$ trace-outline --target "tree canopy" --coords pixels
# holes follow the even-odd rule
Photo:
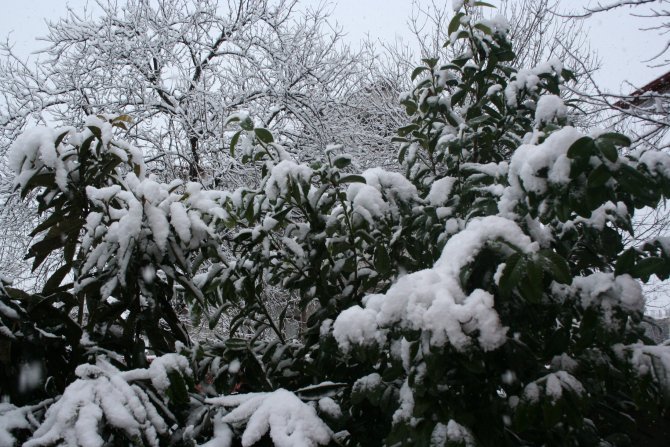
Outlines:
[[[636,211],[661,204],[670,193],[670,156],[652,148],[632,148],[628,137],[603,129],[579,130],[571,124],[579,99],[566,99],[564,86],[576,77],[556,58],[532,67],[518,67],[507,20],[475,14],[486,2],[460,2],[448,27],[446,45],[460,49],[451,61],[427,58],[410,75],[414,87],[399,99],[408,117],[396,136],[398,162],[394,169],[372,168],[359,173],[341,145],[326,145],[317,159],[300,160],[258,116],[235,112],[223,122],[231,132],[229,148],[257,181],[230,191],[186,179],[165,179],[153,172],[143,153],[124,132],[135,122],[132,114],[89,116],[82,127],[40,127],[25,131],[13,141],[8,160],[18,195],[34,202],[40,217],[28,254],[37,269],[49,256],[59,261],[37,294],[12,287],[10,278],[0,281],[0,396],[0,444],[34,446],[77,445],[335,446],[660,445],[667,441],[670,391],[670,346],[655,344],[645,335],[643,281],[670,276],[670,239],[656,236],[635,247],[626,244]],[[210,339],[194,341],[183,321],[182,313],[215,329]]]

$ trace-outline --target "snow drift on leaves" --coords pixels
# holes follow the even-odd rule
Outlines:
[[[223,396],[215,398],[207,399],[206,403],[226,407],[236,407],[221,419],[223,423],[234,425],[247,425],[241,438],[243,447],[252,446],[262,438],[268,432],[275,446],[280,447],[312,447],[328,444],[333,434],[326,424],[318,417],[315,408],[301,401],[295,394],[283,389],[279,389],[270,393],[255,393]]]
[[[567,156],[568,150],[573,143],[583,136],[578,130],[572,127],[566,127],[553,133],[539,145],[527,144],[521,145],[514,153],[510,161],[508,175],[509,186],[505,190],[499,202],[499,208],[502,215],[510,216],[516,204],[524,198],[527,192],[542,194],[546,192],[549,184],[567,184],[570,180],[570,160]],[[546,175],[541,174],[546,169]]]
[[[281,195],[289,195],[289,186],[291,182],[300,184],[309,183],[313,172],[308,166],[296,163],[291,160],[282,160],[270,170],[270,175],[265,182],[265,192],[268,198],[275,201]]]
[[[37,127],[24,131],[14,142],[11,146],[8,155],[9,168],[17,175],[15,182],[16,186],[24,187],[27,181],[36,173],[40,171],[45,167],[54,171],[56,183],[63,192],[67,189],[67,176],[74,166],[72,161],[67,161],[63,156],[63,146],[55,144],[59,131],[44,127]],[[68,132],[68,130],[61,129],[61,132]]]
[[[567,108],[562,100],[559,96],[547,94],[540,97],[537,103],[535,113],[535,120],[537,124],[549,122],[557,118],[565,118],[567,114]]]
[[[14,405],[7,403],[0,403],[0,446],[12,446],[15,444],[16,440],[12,433],[13,431],[17,430],[32,429],[31,418],[30,420],[29,414],[33,407],[17,407]]]
[[[444,247],[441,257],[432,268],[412,273],[402,277],[384,294],[369,295],[364,300],[364,307],[354,306],[342,312],[334,322],[333,334],[341,349],[348,351],[352,345],[362,345],[383,342],[388,328],[397,324],[404,328],[429,332],[431,344],[439,346],[449,343],[459,350],[464,350],[474,342],[471,335],[476,333],[479,346],[485,350],[495,349],[505,342],[506,329],[501,324],[494,306],[493,295],[479,288],[467,296],[460,283],[459,276],[462,268],[470,263],[488,241],[502,239],[526,253],[536,251],[539,247],[529,239],[513,221],[495,216],[489,216],[469,223],[465,229],[451,238]]]
[[[540,83],[540,76],[544,74],[549,74],[553,72],[558,73],[562,73],[563,65],[559,59],[555,58],[549,61],[542,63],[531,69],[521,69],[513,75],[513,79],[508,84],[504,92],[508,106],[513,107],[517,107],[519,92],[524,91],[533,92],[537,91]]]
[[[61,441],[66,445],[73,446],[92,447],[104,445],[104,441],[100,435],[99,425],[102,423],[123,433],[130,439],[142,440],[147,445],[156,446],[160,443],[158,436],[167,433],[169,427],[158,412],[145,391],[140,387],[129,382],[139,380],[149,380],[160,392],[164,392],[169,385],[167,371],[179,371],[189,374],[187,359],[176,354],[168,354],[154,360],[150,368],[122,372],[102,358],[98,358],[95,365],[87,364],[79,365],[75,372],[79,378],[67,387],[59,400],[48,409],[43,422],[29,441],[23,445],[27,447],[48,446]]]

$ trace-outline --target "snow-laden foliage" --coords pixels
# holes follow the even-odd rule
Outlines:
[[[283,389],[279,389],[270,393],[252,393],[220,397],[208,399],[207,403],[217,406],[233,408],[230,412],[221,417],[221,423],[232,425],[241,425],[245,427],[241,439],[243,445],[255,445],[267,432],[276,447],[290,447],[294,446],[309,447],[328,444],[332,434],[327,425],[318,417],[315,408],[303,402],[294,394]],[[232,440],[232,430],[229,429],[230,436]]]
[[[35,195],[44,216],[29,254],[38,266],[51,253],[63,260],[39,294],[29,295],[5,285],[0,290],[3,346],[16,356],[51,332],[59,341],[59,355],[72,366],[62,369],[49,358],[7,374],[18,383],[29,383],[35,394],[10,393],[11,403],[0,409],[1,436],[34,445],[136,442],[161,445],[395,445],[660,445],[667,440],[670,346],[652,344],[644,334],[642,281],[670,276],[668,241],[654,238],[638,248],[623,245],[636,210],[659,205],[670,193],[670,156],[661,152],[624,151],[631,141],[623,135],[595,129],[588,134],[570,126],[572,103],[562,99],[562,85],[573,78],[557,59],[522,70],[505,65],[515,59],[504,19],[478,21],[473,13],[481,2],[462,3],[449,26],[449,45],[461,43],[465,51],[447,64],[431,58],[413,72],[415,88],[401,97],[411,122],[400,130],[399,170],[373,168],[356,175],[350,156],[337,146],[326,147],[322,158],[304,164],[243,113],[228,120],[239,125],[229,147],[259,173],[261,181],[233,191],[207,190],[195,183],[163,183],[146,168],[139,151],[116,137],[129,117],[90,117],[86,129],[34,130],[15,142],[10,157],[20,193]],[[180,311],[206,316],[213,328],[225,315],[229,329],[217,339],[193,344],[177,318]],[[53,312],[62,308],[68,324],[56,324],[43,313],[30,313],[33,301]],[[78,336],[57,335],[70,325]],[[47,398],[55,399],[38,407],[27,407]]]
[[[44,419],[25,446],[46,446],[57,445],[82,446],[101,446],[112,440],[154,446],[159,445],[159,437],[172,431],[160,412],[164,403],[156,398],[156,392],[164,396],[174,386],[167,376],[179,377],[190,372],[186,359],[175,354],[169,354],[155,359],[149,368],[121,372],[105,359],[99,357],[94,365],[88,364],[79,365],[75,371],[77,379],[65,388],[62,395],[46,412]],[[6,426],[5,436],[18,429],[30,428],[30,419],[18,409],[7,408],[7,416],[3,416]],[[144,380],[153,385],[153,391],[135,383]],[[109,437],[106,441],[103,436]]]
[[[227,115],[243,110],[252,111],[265,126],[284,130],[283,135],[288,141],[301,143],[300,150],[307,151],[322,141],[324,131],[330,134],[330,119],[323,114],[327,102],[342,103],[346,94],[363,78],[358,57],[341,44],[341,32],[327,25],[325,9],[321,7],[300,8],[295,0],[239,0],[223,2],[216,0],[171,0],[158,3],[140,0],[97,2],[87,14],[72,10],[62,19],[49,21],[37,68],[15,54],[9,44],[1,47],[0,76],[4,100],[0,112],[0,153],[4,153],[7,140],[13,139],[33,122],[82,123],[87,115],[113,112],[133,115],[132,134],[147,147],[153,169],[165,177],[197,179],[205,183],[239,185],[244,169],[227,151],[231,133],[226,125]]]
[[[489,216],[479,220],[474,220],[462,231],[450,238],[443,250],[442,255],[432,268],[412,273],[402,277],[384,294],[368,295],[364,301],[364,308],[354,307],[343,311],[334,322],[333,334],[342,349],[347,350],[352,342],[361,344],[384,341],[387,328],[423,330],[431,334],[430,343],[436,346],[442,346],[448,343],[461,352],[465,350],[474,342],[467,335],[474,333],[481,348],[486,351],[496,349],[504,343],[507,328],[503,328],[493,307],[495,298],[489,293],[478,288],[468,295],[461,288],[459,276],[462,269],[473,260],[489,240],[499,240],[517,248],[523,253],[532,253],[540,249],[512,221],[495,216]]]
[[[127,136],[143,147],[147,165],[157,177],[166,182],[176,179],[195,181],[211,187],[233,187],[255,183],[260,178],[228,150],[234,130],[227,121],[228,115],[252,113],[256,123],[277,131],[288,148],[308,158],[335,137],[352,140],[342,129],[349,129],[354,115],[367,114],[367,107],[351,100],[367,81],[364,56],[342,45],[342,32],[329,24],[326,5],[298,5],[296,0],[172,0],[159,2],[140,0],[118,1],[93,2],[87,12],[70,10],[65,17],[48,21],[46,36],[39,36],[41,51],[26,58],[16,53],[9,41],[0,44],[0,146],[0,195],[4,204],[10,194],[10,172],[3,159],[13,141],[33,125],[78,126],[86,124],[87,115],[131,114],[134,122],[124,124]],[[13,273],[17,283],[44,285],[44,277],[26,272],[21,241],[30,233],[15,229],[0,236],[0,274]],[[12,199],[11,206],[0,211],[2,226],[11,228],[13,219],[34,219],[34,214]],[[50,257],[47,266],[58,262]]]
[[[136,370],[122,373],[105,360],[99,359],[95,365],[84,364],[77,367],[75,373],[78,378],[64,390],[63,394],[57,402],[49,408],[42,423],[26,446],[44,446],[62,443],[74,446],[102,446],[105,442],[99,433],[99,427],[102,423],[110,428],[119,430],[123,436],[135,442],[142,440],[146,445],[158,446],[158,435],[167,433],[168,426],[152,403],[148,394],[139,387],[128,383],[128,378],[150,378],[154,385],[169,385],[164,368],[154,368],[154,364],[145,374],[137,374]],[[166,391],[162,386],[159,391]]]
[[[51,404],[53,400],[45,400],[39,404],[32,406],[26,406],[18,407],[9,403],[4,403],[0,404],[0,444],[9,446],[14,445],[17,441],[17,432],[26,431],[30,433],[36,429],[40,424],[38,418],[35,414],[44,413],[44,408]]]

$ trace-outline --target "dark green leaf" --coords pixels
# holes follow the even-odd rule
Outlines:
[[[391,270],[391,260],[387,250],[383,245],[377,247],[375,254],[375,268],[383,275],[388,274]]]
[[[570,284],[572,280],[572,276],[569,267],[568,263],[562,256],[550,249],[544,249],[539,252],[540,258],[544,265],[551,274],[556,282],[564,284]]]
[[[350,386],[346,383],[338,383],[326,382],[320,384],[304,387],[297,390],[294,392],[303,400],[318,400],[324,397],[331,397],[337,395],[342,390]]]
[[[473,127],[479,124],[489,121],[491,117],[486,114],[482,114],[470,120],[468,120],[467,125],[471,127]]]
[[[428,65],[431,69],[435,67],[438,61],[438,59],[434,58],[423,58],[422,61]]]
[[[360,175],[353,174],[342,176],[339,180],[340,185],[341,184],[346,183],[366,183],[366,181],[364,177]]]
[[[411,116],[415,114],[417,110],[417,105],[415,101],[409,100],[407,100],[402,102],[402,105],[406,106],[405,107],[406,115]]]
[[[351,157],[347,155],[343,155],[336,157],[333,162],[333,164],[336,168],[341,169],[345,168],[351,164]]]
[[[662,270],[667,267],[667,262],[665,259],[658,257],[648,257],[640,260],[638,262],[635,266],[632,272],[633,276],[641,279],[645,282],[649,280],[649,277],[657,272]]]
[[[94,126],[88,126],[88,128],[93,134],[97,139],[101,140],[102,138],[101,130],[98,127]]]
[[[236,338],[230,338],[224,342],[225,346],[232,351],[236,351],[247,350],[249,346],[248,341],[244,339]]]
[[[268,144],[274,142],[274,139],[272,134],[268,129],[262,128],[255,128],[254,131],[258,140],[259,140],[264,143]]]
[[[528,301],[535,302],[540,302],[543,294],[543,273],[541,268],[533,261],[528,261],[526,264],[527,281],[522,281],[519,285],[524,292],[524,296]]]
[[[63,132],[56,138],[55,143],[55,147],[58,147],[64,138],[68,135],[70,131],[66,131],[64,132]]]
[[[418,76],[423,72],[427,70],[429,70],[429,68],[425,66],[419,66],[414,69],[411,75],[411,80],[415,80],[417,76]]]
[[[490,27],[487,26],[481,23],[478,23],[474,25],[474,28],[481,30],[483,32],[488,35],[492,35],[493,33]]]
[[[457,105],[461,102],[462,102],[468,92],[466,88],[462,88],[458,90],[451,96],[451,103],[452,107]]]
[[[181,405],[188,404],[189,400],[188,390],[185,383],[184,379],[180,373],[174,370],[167,373],[169,379],[170,385],[168,389],[167,394],[171,402],[175,404]]]
[[[401,136],[405,136],[414,131],[418,129],[418,125],[414,124],[410,124],[410,125],[405,126],[398,129],[397,133]]]
[[[507,259],[498,285],[500,293],[504,297],[508,297],[512,291],[518,284],[525,271],[526,261],[520,253],[514,253]]]
[[[587,183],[589,188],[596,188],[604,185],[611,177],[611,173],[608,167],[602,164],[592,171],[588,177]]]
[[[456,31],[459,28],[460,24],[460,19],[466,14],[463,12],[458,12],[452,19],[449,24],[448,27],[448,34],[450,35]]]
[[[598,139],[610,142],[618,146],[629,147],[632,143],[630,139],[626,136],[618,133],[610,132],[612,133],[605,133],[598,136]]]
[[[55,292],[58,287],[67,274],[71,271],[72,267],[70,264],[65,264],[59,268],[51,275],[43,288],[42,292],[45,296],[54,292]]]
[[[618,157],[618,152],[615,146],[609,141],[601,139],[597,139],[595,142],[596,145],[601,152],[608,160],[615,163]]]
[[[570,147],[567,152],[567,156],[572,159],[579,157],[589,157],[593,152],[594,144],[592,138],[588,137],[581,137],[575,142]]]
[[[245,130],[249,131],[254,130],[254,124],[250,117],[246,117],[245,119],[240,122],[240,127]]]
[[[565,69],[564,68],[561,72],[561,75],[565,81],[577,80],[574,74],[571,70]]]
[[[235,157],[235,148],[239,140],[241,133],[241,131],[237,131],[233,136],[230,143],[230,152],[231,156]]]

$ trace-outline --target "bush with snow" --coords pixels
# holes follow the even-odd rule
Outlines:
[[[61,253],[63,262],[39,294],[29,296],[4,283],[0,289],[0,339],[16,356],[45,336],[60,340],[55,354],[74,366],[60,370],[46,355],[35,396],[0,406],[0,439],[36,445],[100,445],[123,441],[159,445],[373,446],[378,445],[651,445],[667,435],[670,346],[654,346],[644,333],[642,281],[670,276],[668,242],[656,238],[637,248],[624,246],[623,235],[632,232],[631,220],[637,209],[656,206],[670,194],[670,157],[663,153],[626,151],[627,137],[602,131],[585,134],[569,126],[570,108],[561,98],[561,85],[573,76],[556,60],[520,71],[504,65],[515,58],[502,20],[478,22],[474,10],[481,2],[462,2],[448,29],[451,44],[463,43],[464,52],[448,63],[428,58],[412,74],[416,87],[401,98],[411,121],[398,132],[400,166],[396,173],[377,168],[354,174],[350,157],[331,146],[309,167],[290,157],[269,132],[244,119],[229,148],[243,147],[245,157],[262,179],[259,185],[231,191],[209,191],[194,183],[162,183],[148,173],[139,151],[115,138],[115,127],[125,128],[126,116],[91,118],[86,129],[37,130],[16,141],[11,158],[21,193],[35,197],[44,216],[30,253],[38,266],[50,253]],[[208,316],[212,328],[225,316],[230,330],[215,341],[192,343],[177,314],[180,307]],[[60,325],[33,309],[41,307],[70,320]]]

